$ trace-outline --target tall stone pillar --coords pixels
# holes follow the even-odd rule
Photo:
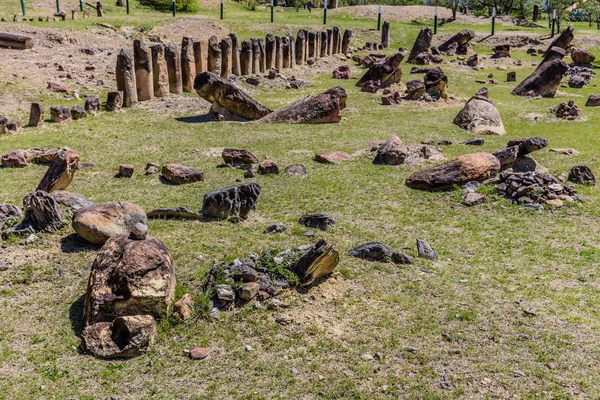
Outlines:
[[[297,36],[295,46],[296,65],[304,65],[306,46],[306,40],[305,35],[303,30],[299,30]]]
[[[169,83],[169,87],[170,93],[175,94],[181,94],[183,91],[181,69],[181,60],[179,51],[177,47],[174,43],[169,43],[165,48],[165,57],[167,65]]]
[[[207,49],[208,54],[207,63],[207,70],[217,75],[221,75],[221,60],[222,56],[220,42],[217,36],[214,35],[209,38]]]
[[[275,68],[279,69],[280,71],[283,67],[283,44],[282,37],[276,35],[275,39],[276,43],[275,48]]]
[[[229,77],[232,73],[232,41],[230,37],[222,39],[220,44],[221,48],[221,70],[220,75],[223,79]]]
[[[232,74],[238,76],[240,75],[240,64],[239,43],[238,39],[235,34],[231,33],[229,36],[231,40],[231,57],[232,61],[231,64]]]
[[[343,37],[342,40],[342,52],[344,55],[348,54],[348,53],[350,49],[350,45],[352,37],[353,32],[349,29],[345,29]]]
[[[290,54],[290,44],[289,39],[286,35],[281,37],[282,49],[282,68],[291,68],[292,66],[290,63],[291,59]]]
[[[142,38],[134,40],[134,59],[137,95],[138,101],[152,100],[154,91],[153,82],[152,61],[151,52]]]
[[[265,51],[266,65],[266,69],[270,69],[275,67],[275,56],[276,44],[275,46],[276,40],[274,34],[267,34],[265,41]]]
[[[207,71],[207,51],[206,42],[202,41],[197,41],[193,43],[194,51],[194,55],[196,67],[196,72],[199,73]]]
[[[131,107],[138,102],[137,94],[135,70],[134,65],[134,58],[131,52],[127,49],[121,49],[117,57],[116,74],[117,90],[123,92],[123,107]]]
[[[152,58],[153,83],[154,89],[154,97],[164,97],[169,95],[169,78],[167,64],[165,57],[165,48],[164,44],[157,44],[151,48]]]
[[[390,42],[390,25],[389,21],[384,21],[382,26],[381,35],[382,35],[381,42],[383,48],[389,48]]]
[[[340,42],[339,28],[338,27],[334,27],[333,30],[333,53],[331,54],[336,54],[339,52],[338,47],[339,49],[341,43]]]
[[[325,30],[320,33],[321,38],[320,39],[320,57],[327,57],[327,31]]]
[[[251,39],[253,55],[252,72],[252,74],[259,74],[260,72],[260,48],[259,44],[258,39],[254,38],[252,39]]]
[[[251,40],[242,40],[241,42],[240,63],[241,75],[250,75],[252,72],[253,55],[252,44]]]
[[[266,55],[265,40],[261,38],[258,39],[258,40],[260,52],[260,56],[259,61],[260,65],[259,65],[261,74],[262,73],[264,73],[266,69]]]
[[[290,32],[289,31],[286,35],[287,38],[288,36],[289,42],[290,53],[289,57],[290,61],[289,62],[290,68],[293,68],[295,65],[295,39],[294,35]]]
[[[193,92],[194,81],[196,74],[196,65],[194,52],[193,45],[193,38],[190,36],[184,36],[182,40],[181,53],[181,67],[182,79],[183,91],[188,92]]]

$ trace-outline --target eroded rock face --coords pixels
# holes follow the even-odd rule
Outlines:
[[[230,164],[255,164],[259,163],[257,156],[249,150],[241,149],[229,148],[225,148],[222,153],[222,157],[225,163]]]
[[[456,53],[459,48],[464,48],[468,43],[471,40],[476,36],[473,30],[464,29],[460,31],[454,35],[445,42],[438,47],[440,52],[452,53],[452,54]]]
[[[311,248],[289,268],[300,277],[302,286],[309,285],[319,278],[329,274],[336,268],[339,263],[339,254],[333,244],[329,243],[324,239],[319,239]]]
[[[416,63],[421,64],[421,62],[417,62],[417,58],[420,54],[424,53],[428,55],[429,48],[431,47],[431,43],[433,35],[432,30],[428,27],[422,27],[416,39],[407,61],[409,63],[414,64]],[[423,55],[421,58],[424,59]]]
[[[569,68],[567,64],[560,59],[555,59],[551,61],[545,61],[530,75],[513,90],[512,94],[522,96],[528,96],[530,95],[546,97],[553,97],[561,83],[563,76]]]
[[[394,83],[400,82],[402,75],[402,71],[400,64],[406,55],[405,50],[400,50],[400,51],[372,65],[369,69],[356,84],[357,87],[362,87],[363,83],[371,80],[374,81],[380,80],[382,88],[388,87]]]
[[[17,206],[10,204],[0,204],[0,227],[1,229],[5,221],[11,218],[19,218],[23,216],[22,212]]]
[[[184,166],[177,164],[168,164],[163,166],[161,172],[163,177],[169,182],[176,185],[188,184],[204,180],[203,173],[191,167]]]
[[[28,161],[27,163],[25,151],[21,150],[15,150],[2,154],[1,158],[2,168],[24,168],[28,166]]]
[[[203,217],[207,219],[225,219],[229,218],[240,219],[246,219],[250,211],[255,210],[261,188],[257,183],[252,182],[228,187],[207,193],[204,197],[202,211]]]
[[[59,190],[52,192],[51,196],[55,199],[57,203],[63,206],[71,213],[81,208],[91,206],[95,204],[88,200],[80,194],[63,190]]]
[[[161,240],[148,236],[143,240],[132,239],[128,233],[112,237],[107,241],[98,254],[91,268],[85,300],[84,309],[84,317],[87,325],[103,322],[109,322],[119,317],[137,315],[150,315],[156,318],[162,318],[167,316],[174,298],[175,284],[174,268],[171,255]]]
[[[448,97],[446,89],[448,82],[448,78],[445,74],[441,68],[437,67],[428,70],[424,78],[424,83],[426,88],[426,92],[434,99],[447,99]]]
[[[594,55],[588,51],[584,49],[576,49],[571,53],[571,57],[574,62],[580,64],[588,64],[592,63],[595,59]]]
[[[472,181],[483,181],[493,176],[500,171],[501,166],[499,160],[493,155],[489,153],[474,153],[461,156],[435,167],[425,169],[415,172],[408,177],[405,182],[406,186],[414,189],[425,190],[444,190],[451,189],[456,185],[462,185]]]
[[[102,322],[87,326],[82,333],[82,346],[88,352],[99,358],[106,359],[134,357],[145,353],[150,345],[154,342],[156,335],[156,325],[153,317],[149,315],[137,315],[133,316],[119,317],[111,322]]]
[[[595,177],[590,168],[584,165],[574,166],[569,173],[569,180],[580,184],[584,184],[595,185]]]
[[[129,233],[137,223],[147,224],[147,218],[143,209],[136,204],[125,202],[108,202],[81,208],[75,211],[73,215],[72,226],[76,233],[89,242],[95,244],[103,244],[111,237],[124,234]]]
[[[336,79],[350,79],[351,75],[351,70],[349,65],[342,65],[338,67],[333,71],[333,78]]]
[[[405,144],[396,136],[392,136],[389,140],[379,146],[375,159],[373,161],[374,164],[387,165],[414,165],[426,161],[440,161],[445,159],[442,153],[433,146],[427,145],[409,145]]]
[[[28,228],[32,229],[36,232],[53,232],[61,228],[64,224],[64,220],[56,202],[52,196],[46,192],[40,190],[29,193],[23,200],[24,218],[21,224],[17,229],[19,230]]]
[[[79,156],[78,152],[71,150],[58,152],[54,157],[46,173],[37,188],[37,190],[41,190],[50,193],[57,190],[65,190],[71,183],[79,164]]]
[[[477,134],[492,135],[502,135],[506,133],[499,113],[492,101],[485,97],[476,95],[472,97],[454,119],[453,123],[463,129]]]

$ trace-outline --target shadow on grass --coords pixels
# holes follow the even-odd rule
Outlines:
[[[61,249],[63,253],[77,253],[87,251],[95,251],[99,250],[101,246],[99,245],[92,244],[86,241],[77,234],[73,233],[61,239]]]
[[[311,289],[319,286],[326,281],[331,277],[331,274],[330,274],[317,278],[314,282],[307,286],[296,286],[295,289],[297,293],[304,295],[308,294]]]
[[[214,119],[212,113],[206,113],[208,114],[194,116],[182,117],[175,118],[176,120],[180,122],[191,123],[201,123],[214,122]]]
[[[71,322],[71,327],[75,335],[79,337],[82,333],[85,326],[84,319],[84,307],[85,295],[81,295],[76,301],[71,304],[69,311],[69,318]]]

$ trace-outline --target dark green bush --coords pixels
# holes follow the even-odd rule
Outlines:
[[[158,11],[172,11],[172,0],[140,0],[140,4],[151,8]],[[195,12],[199,10],[199,4],[198,0],[176,0],[176,10],[182,12]]]

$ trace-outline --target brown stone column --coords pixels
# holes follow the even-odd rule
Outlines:
[[[135,72],[134,63],[134,58],[131,52],[127,49],[121,49],[117,57],[116,72],[117,90],[123,92],[123,107],[130,107],[138,102],[137,93]]]
[[[389,21],[384,21],[382,27],[381,33],[382,37],[381,39],[381,43],[383,46],[383,48],[389,48],[390,40],[390,25]]]
[[[153,83],[154,95],[156,97],[164,97],[169,95],[169,78],[167,64],[165,57],[165,46],[162,44],[157,44],[151,48],[152,58]]]
[[[290,62],[291,61],[290,52],[290,44],[289,39],[286,35],[281,37],[282,51],[282,68],[291,68],[293,67]]]
[[[308,58],[315,58],[316,56],[315,52],[316,44],[316,36],[314,32],[309,32],[308,35],[308,44],[309,42],[308,51]]]
[[[230,36],[221,40],[221,72],[220,74],[222,78],[228,78],[232,73],[232,42]]]
[[[333,53],[331,54],[335,54],[339,53],[339,48],[341,47],[340,38],[340,32],[338,27],[334,27],[333,30]]]
[[[195,58],[193,47],[193,38],[190,36],[184,36],[182,40],[181,53],[181,60],[182,82],[184,92],[193,92],[194,79],[196,75]]]
[[[235,34],[231,33],[229,36],[231,40],[231,60],[232,58],[231,66],[232,74],[239,76],[240,74],[240,67],[239,44],[238,39]]]
[[[321,38],[320,39],[320,57],[327,57],[327,31],[322,31],[320,34]]]
[[[315,57],[316,59],[320,58],[320,44],[321,34],[320,32],[316,32],[315,35]]]
[[[283,67],[283,44],[282,37],[276,35],[275,39],[276,43],[275,48],[275,68],[279,69],[280,71]]]
[[[260,60],[259,58],[260,66],[260,73],[264,73],[266,69],[266,57],[265,40],[261,38],[258,39],[258,40],[260,52]]]
[[[181,69],[181,62],[180,53],[177,47],[174,43],[169,43],[165,48],[165,57],[167,65],[169,83],[169,87],[170,93],[177,94],[181,94],[183,91]]]
[[[295,52],[296,64],[299,65],[304,65],[306,46],[306,39],[303,30],[299,30],[297,36],[295,46]]]
[[[260,72],[260,48],[259,44],[258,39],[254,38],[251,39],[253,55],[252,70],[252,74],[259,74]]]
[[[222,54],[221,51],[220,42],[217,36],[215,34],[209,38],[207,50],[208,54],[207,65],[207,70],[218,75],[222,74],[221,73]]]
[[[108,92],[107,94],[107,98],[105,108],[107,111],[114,112],[121,110],[123,102],[123,92],[121,91],[117,91],[115,92]]]
[[[350,45],[352,37],[352,30],[348,29],[346,29],[343,36],[342,41],[342,52],[344,55],[348,54],[348,53],[350,49]]]
[[[30,115],[28,125],[30,127],[36,127],[43,123],[44,117],[44,108],[41,104],[37,103],[32,103],[30,109]]]
[[[196,73],[199,73],[207,71],[207,51],[206,42],[202,41],[195,41],[193,46],[194,48],[194,56],[196,68]]]
[[[271,34],[266,34],[265,47],[266,69],[270,69],[275,67],[275,53],[276,47],[275,42],[276,44],[275,36]]]
[[[305,64],[308,58],[309,48],[308,30],[303,30],[304,34],[304,43],[305,47],[304,52],[304,62]]]
[[[289,50],[290,48],[289,63],[291,69],[295,66],[295,39],[293,34],[289,32],[286,34],[286,38],[287,36],[289,40]]]
[[[333,51],[333,29],[327,29],[327,55],[331,55],[334,54]]]
[[[250,75],[252,71],[253,56],[252,43],[250,40],[241,40],[240,66],[241,70],[241,75]]]
[[[138,101],[146,101],[152,99],[154,90],[153,85],[153,77],[152,64],[151,51],[147,46],[145,42],[142,38],[134,40],[134,61],[136,80],[136,88]]]

